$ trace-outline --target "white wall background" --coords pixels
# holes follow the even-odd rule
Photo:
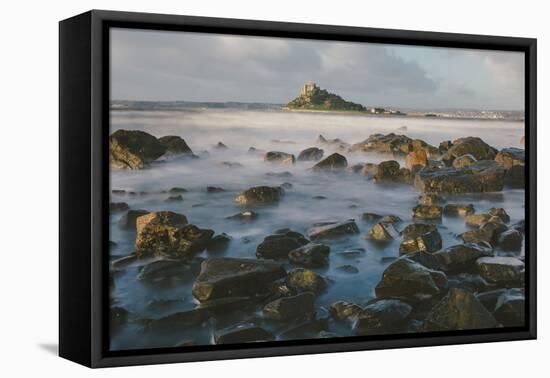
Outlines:
[[[548,290],[550,271],[546,233],[550,224],[547,217],[550,207],[547,195],[550,177],[545,174],[550,158],[544,148],[550,139],[550,128],[544,113],[548,106],[550,30],[548,26],[548,10],[544,1],[446,1],[403,0],[365,1],[279,0],[275,1],[243,0],[216,1],[212,0],[188,1],[139,0],[123,1],[90,0],[49,2],[20,0],[3,2],[0,40],[2,49],[0,90],[2,94],[0,125],[1,176],[0,181],[0,266],[0,375],[4,377],[43,375],[62,377],[102,376],[107,377],[208,377],[277,377],[303,375],[318,377],[351,376],[382,377],[497,377],[544,376],[549,370],[550,331],[546,317],[549,309]],[[195,15],[436,31],[538,37],[538,66],[539,176],[539,341],[533,341],[332,354],[95,370],[86,369],[56,356],[57,333],[58,157],[58,21],[93,8]]]

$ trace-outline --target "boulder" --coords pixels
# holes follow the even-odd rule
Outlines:
[[[402,222],[402,219],[399,217],[395,215],[387,215],[381,218],[383,219],[379,220],[383,223],[389,223],[393,224]]]
[[[172,194],[179,194],[186,193],[187,191],[187,189],[180,187],[174,187],[168,190],[168,192]]]
[[[338,153],[334,153],[329,156],[318,163],[312,168],[315,171],[337,171],[345,169],[348,165],[347,160],[344,156]]]
[[[452,165],[453,167],[458,168],[464,168],[469,166],[477,162],[477,158],[476,160],[472,155],[468,154],[457,157],[453,160]]]
[[[487,214],[470,214],[465,217],[465,222],[467,226],[474,227],[479,227],[489,221],[491,217],[491,215]]]
[[[362,219],[365,221],[370,222],[374,222],[379,220],[383,218],[383,216],[375,213],[371,213],[367,212],[362,214]]]
[[[224,150],[229,148],[225,145],[225,144],[220,141],[221,142],[219,142],[215,145],[212,147],[215,149]]]
[[[428,193],[421,195],[419,198],[418,204],[421,205],[433,206],[436,205],[442,205],[447,201],[443,197],[437,194],[433,193]]]
[[[494,217],[496,217],[503,223],[509,223],[510,221],[510,217],[507,213],[503,208],[491,208],[488,212],[488,214]]]
[[[263,309],[263,316],[268,319],[280,321],[289,321],[299,319],[309,319],[313,317],[315,312],[314,305],[315,299],[315,295],[309,292],[305,292],[294,296],[280,298],[268,303]]]
[[[185,280],[192,279],[199,273],[200,267],[200,263],[194,260],[190,262],[177,260],[156,260],[141,267],[136,278],[138,281],[155,282],[160,282],[168,280]]]
[[[377,297],[386,297],[407,298],[413,300],[422,300],[437,297],[445,291],[447,286],[447,279],[444,272],[432,270],[412,260],[402,257],[393,262],[384,270],[381,280],[377,285],[375,289]]]
[[[287,282],[288,286],[292,288],[298,292],[310,292],[318,294],[325,290],[327,286],[327,282],[325,278],[317,273],[310,270],[299,268],[288,273]]]
[[[209,252],[221,252],[225,251],[228,247],[232,240],[230,236],[225,233],[220,233],[222,234],[215,235],[208,243],[205,249]]]
[[[482,257],[489,257],[493,255],[492,249],[488,246],[483,244],[458,244],[446,248],[433,254],[433,255],[437,262],[439,269],[447,273],[454,272],[468,272],[476,269],[476,261]]]
[[[420,150],[414,151],[408,153],[405,159],[405,166],[412,171],[416,171],[422,168],[428,164],[428,158],[427,154],[425,150]]]
[[[199,308],[195,308],[190,310],[177,312],[157,319],[149,319],[146,323],[146,328],[155,331],[169,332],[175,329],[182,329],[201,326],[203,324],[212,317],[212,313],[207,310]]]
[[[508,289],[498,297],[493,314],[499,323],[506,327],[517,327],[525,325],[525,298],[523,290],[515,289]]]
[[[479,301],[470,291],[457,288],[451,288],[445,297],[431,309],[423,323],[422,328],[423,331],[443,331],[494,328],[498,325],[493,316]]]
[[[477,160],[492,160],[496,157],[497,150],[492,147],[486,143],[480,138],[476,137],[465,137],[453,141],[452,146],[446,153],[453,158],[457,158],[461,156],[469,154],[473,156]]]
[[[167,154],[179,155],[180,154],[194,154],[190,148],[185,141],[185,140],[178,136],[164,136],[158,139],[161,145],[163,145],[165,149]]]
[[[500,234],[497,244],[500,248],[506,251],[520,251],[522,246],[523,238],[522,233],[514,229],[510,229]]]
[[[443,154],[447,152],[452,146],[452,142],[449,140],[444,141],[440,142],[439,147],[440,148],[438,148],[441,154]]]
[[[442,248],[442,241],[440,233],[436,230],[432,230],[416,237],[412,239],[407,239],[403,241],[400,245],[399,251],[401,255],[410,253],[415,252],[429,252],[429,253],[437,251]]]
[[[153,136],[143,131],[131,130],[118,130],[109,136],[109,159],[111,168],[120,169],[143,169],[151,162],[157,159],[166,152],[166,148]]]
[[[224,161],[220,162],[220,166],[221,165],[228,168],[242,168],[243,166],[242,164],[238,162],[227,161]]]
[[[123,228],[124,229],[128,229],[135,230],[136,228],[136,222],[137,218],[150,213],[146,210],[128,210],[126,214],[122,216],[118,222],[119,227]]]
[[[436,220],[441,219],[442,215],[442,206],[416,205],[412,210],[412,217],[417,219]]]
[[[378,164],[376,173],[373,177],[376,182],[410,182],[411,176],[410,170],[406,169],[401,169],[399,163],[393,159],[389,161],[384,161]]]
[[[226,217],[226,219],[232,220],[236,220],[246,222],[252,221],[256,219],[257,219],[258,215],[256,212],[248,210]]]
[[[240,205],[264,205],[271,204],[279,202],[281,198],[284,194],[284,189],[277,187],[261,186],[253,187],[246,190],[235,197],[234,202]]]
[[[183,196],[181,195],[176,195],[174,196],[170,196],[165,199],[164,202],[178,202],[183,201]]]
[[[123,202],[111,202],[110,205],[110,212],[114,213],[115,212],[120,212],[125,211],[129,209],[129,205],[127,203]]]
[[[275,339],[274,335],[270,332],[252,323],[244,323],[222,329],[215,332],[214,337],[215,344],[234,344],[247,343],[271,341]]]
[[[439,154],[439,150],[423,141],[418,139],[414,140],[404,135],[399,135],[392,133],[386,135],[380,134],[374,134],[364,141],[351,146],[351,151],[387,153],[397,156],[402,156],[414,151],[425,151],[428,156],[434,156]]]
[[[193,286],[192,291],[193,296],[200,302],[223,298],[240,297],[249,297],[268,293],[272,283],[286,277],[286,273],[282,266],[274,262],[261,260],[237,258],[218,257],[205,260],[201,265],[201,270]]]
[[[456,168],[452,167],[436,169],[426,168],[416,174],[414,182],[415,188],[422,192],[449,193],[468,193],[489,192],[502,191],[504,183],[505,170],[497,162],[485,160],[479,161],[465,168]]]
[[[476,263],[480,274],[487,282],[502,286],[512,285],[520,283],[523,279],[525,267],[524,262],[514,257],[482,257],[477,260]]]
[[[437,230],[437,226],[433,224],[417,223],[413,223],[408,225],[400,232],[401,236],[405,239],[413,239],[419,236],[429,232]]]
[[[494,246],[497,242],[500,236],[503,232],[507,231],[508,227],[505,224],[498,221],[489,221],[481,226],[479,229],[479,233],[484,241],[485,240]]]
[[[361,171],[363,175],[367,176],[368,178],[372,178],[377,175],[378,171],[378,165],[373,163],[367,163],[363,165],[362,171]]]
[[[386,241],[391,240],[396,238],[400,235],[395,228],[391,223],[380,223],[375,224],[368,233],[367,238],[374,240],[382,241]]]
[[[327,139],[321,135],[319,135],[317,139],[317,144],[329,146],[330,148],[339,150],[344,151],[349,149],[350,145],[344,141],[338,138],[331,139]]]
[[[290,251],[297,249],[309,243],[309,242],[302,234],[289,230],[286,232],[270,235],[264,238],[263,242],[258,245],[256,251],[256,256],[261,259],[273,259],[271,260],[287,259]]]
[[[299,154],[297,160],[300,161],[316,161],[320,160],[323,156],[325,152],[321,149],[316,147],[312,147],[302,150]]]
[[[327,266],[329,263],[328,259],[330,251],[330,247],[324,244],[310,243],[303,246],[290,251],[288,254],[288,258],[290,262],[296,265],[302,266],[310,268],[319,268]]]
[[[294,164],[296,159],[294,155],[283,152],[275,151],[271,151],[266,153],[264,157],[264,161],[269,162],[285,164]]]
[[[226,191],[226,190],[220,187],[211,186],[207,186],[206,188],[206,192],[209,193],[221,193]]]
[[[519,165],[514,165],[506,171],[504,179],[504,184],[509,187],[515,189],[521,189],[525,187],[525,166]]]
[[[474,206],[471,204],[462,204],[452,203],[454,204],[449,204],[445,205],[443,209],[443,213],[447,216],[456,216],[465,217],[469,215],[474,214],[475,210]]]
[[[308,235],[311,240],[320,240],[337,239],[360,233],[358,227],[353,219],[349,219],[349,220],[341,222],[328,222],[322,225],[316,226],[312,228],[308,231]]]
[[[479,293],[488,290],[493,287],[483,279],[479,274],[471,273],[459,273],[459,274],[448,276],[448,282],[449,288],[458,288],[462,289],[467,290],[473,293]]]
[[[343,301],[339,301],[331,304],[329,308],[330,313],[335,320],[343,321],[354,322],[363,310],[363,308],[356,304]]]
[[[509,169],[515,166],[525,166],[525,150],[517,148],[504,148],[495,156],[495,161],[502,165],[504,168]]]
[[[400,300],[394,299],[381,299],[367,305],[359,315],[356,320],[353,329],[356,335],[374,334],[397,333],[404,330],[407,320],[412,311],[412,307],[408,304]]]

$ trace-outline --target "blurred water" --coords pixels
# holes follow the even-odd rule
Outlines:
[[[359,235],[331,244],[330,268],[318,271],[333,281],[328,291],[318,299],[317,304],[325,307],[338,299],[363,303],[375,296],[373,290],[386,266],[399,254],[399,239],[382,247],[364,238],[372,224],[360,220],[363,212],[398,215],[404,220],[399,229],[411,222],[411,209],[417,204],[418,194],[412,186],[375,184],[361,175],[344,172],[337,174],[322,174],[309,171],[314,162],[298,162],[291,167],[263,162],[262,155],[247,153],[249,146],[265,151],[274,150],[297,154],[305,148],[315,146],[316,137],[321,134],[327,138],[339,138],[349,143],[361,142],[371,134],[393,132],[424,140],[436,146],[442,141],[467,136],[478,136],[496,148],[517,147],[525,129],[522,122],[371,116],[269,111],[197,110],[193,111],[113,111],[111,117],[111,132],[121,129],[142,130],[157,136],[180,135],[201,159],[174,159],[153,164],[151,168],[139,171],[111,171],[111,189],[149,193],[144,195],[112,195],[111,202],[125,201],[132,209],[169,210],[185,214],[191,224],[229,234],[234,239],[223,256],[255,258],[255,249],[264,237],[281,228],[289,228],[305,234],[312,224],[318,221],[355,219],[361,231]],[[153,318],[194,307],[196,303],[190,292],[194,276],[186,277],[172,285],[149,285],[136,280],[137,268],[115,275],[116,287],[112,295],[113,302],[138,316]],[[205,344],[210,341],[212,324],[199,329],[181,329],[162,334],[145,333],[139,324],[135,323],[112,335],[111,349],[173,346],[182,340],[193,339]],[[232,202],[236,194],[252,186],[265,185],[276,186],[288,181],[293,185],[277,206],[255,209],[260,215],[253,223],[239,223],[224,218],[244,210]],[[524,190],[506,190],[500,193],[448,197],[449,202],[466,202],[474,204],[477,212],[483,212],[492,207],[504,207],[514,222],[524,218]],[[118,244],[110,253],[115,257],[133,252],[135,232],[120,229],[117,224],[121,214],[113,214],[111,218],[110,239]],[[466,230],[462,219],[444,218],[439,224],[444,247],[459,243],[455,236]],[[345,153],[349,165],[359,162],[378,162],[389,157],[362,153]],[[170,194],[161,192],[174,187],[183,187],[187,189],[181,202],[164,202]],[[365,248],[366,252],[352,259],[344,257],[337,252],[356,247]],[[360,269],[358,274],[343,273],[337,268],[345,264],[350,264]],[[207,194],[206,186],[223,187],[227,192]],[[212,148],[219,140],[228,146],[227,151]],[[243,167],[228,168],[221,162],[239,162]],[[288,177],[270,176],[268,173],[290,172]],[[235,313],[235,318],[252,317],[256,315]],[[325,157],[332,152],[325,145]],[[350,331],[337,329],[343,335]],[[158,300],[170,300],[159,305]],[[323,195],[326,199],[313,199]]]

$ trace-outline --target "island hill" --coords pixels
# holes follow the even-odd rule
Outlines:
[[[325,89],[320,88],[315,82],[309,81],[302,86],[300,96],[289,102],[283,109],[288,110],[323,111],[342,111],[365,112],[375,114],[405,115],[405,113],[383,109],[384,108],[368,108],[360,104],[344,100],[341,96],[329,92]]]

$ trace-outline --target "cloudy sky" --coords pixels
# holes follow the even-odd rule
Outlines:
[[[272,38],[122,29],[111,29],[111,99],[173,101],[231,101],[285,103],[296,97],[304,81],[313,80],[320,86],[349,100],[368,106],[389,106],[426,109],[455,108],[506,110],[524,110],[524,58],[523,53],[373,44]]]

